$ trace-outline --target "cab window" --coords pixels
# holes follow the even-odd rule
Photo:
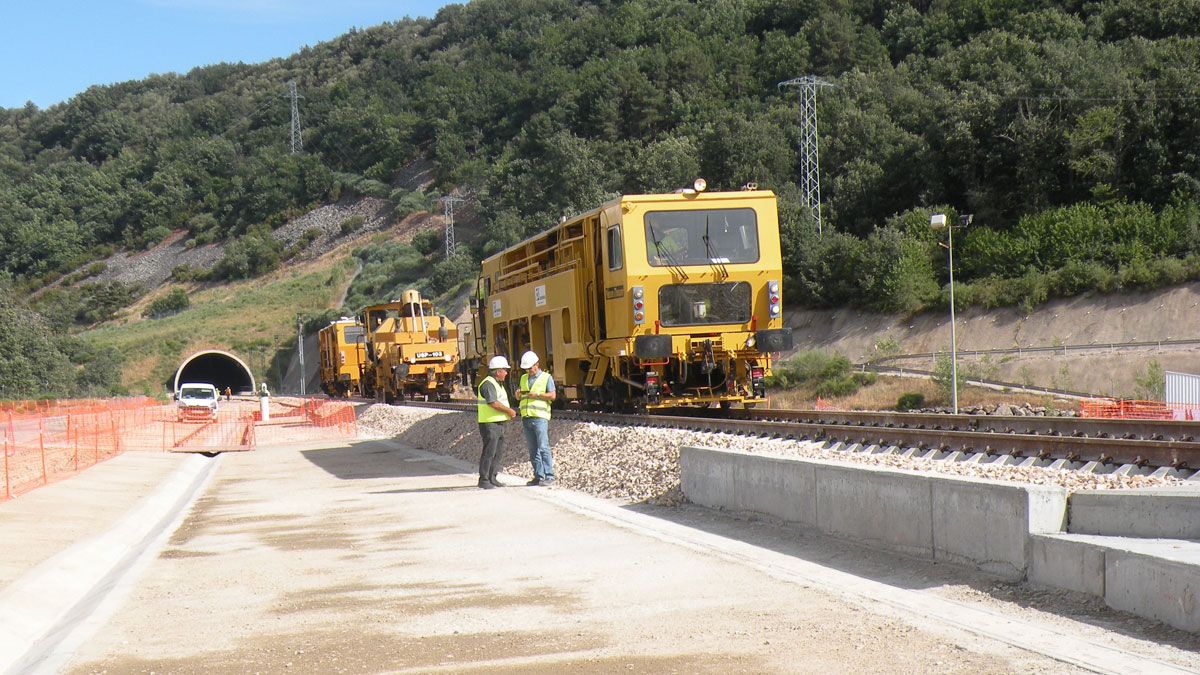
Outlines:
[[[607,234],[608,256],[608,269],[611,271],[623,268],[623,257],[622,244],[619,225],[608,227]]]

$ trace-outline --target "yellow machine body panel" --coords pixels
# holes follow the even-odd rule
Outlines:
[[[537,352],[560,386],[562,398],[607,407],[648,407],[741,403],[753,406],[765,400],[764,376],[768,374],[772,353],[792,349],[791,332],[783,327],[781,290],[782,268],[775,194],[757,191],[627,195],[564,222],[482,261],[474,302],[473,357],[485,362],[490,355],[504,355],[514,363],[527,348]]]
[[[437,314],[431,303],[414,290],[406,290],[398,301],[369,306],[363,310],[361,319],[366,331],[368,346],[364,394],[388,402],[405,397],[448,400],[459,377],[458,328],[447,317]]]
[[[362,369],[366,359],[364,328],[354,319],[344,318],[333,322],[318,331],[319,373],[322,390],[329,396],[342,397],[359,392]]]

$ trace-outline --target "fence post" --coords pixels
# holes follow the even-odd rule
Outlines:
[[[4,437],[4,462],[5,484],[5,499],[11,499],[10,473],[9,470],[9,446],[7,428]]]
[[[74,414],[67,414],[67,436],[68,442],[73,442],[73,449],[74,467],[75,471],[79,471],[79,453],[78,430],[78,423],[72,424]]]
[[[41,458],[43,482],[43,485],[48,484],[48,480],[45,449],[44,436],[44,417],[39,416],[39,446]]]

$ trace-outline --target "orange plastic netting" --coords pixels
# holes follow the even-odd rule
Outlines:
[[[1200,405],[1169,403],[1158,401],[1111,399],[1091,399],[1080,402],[1079,417],[1092,418],[1171,420],[1200,420]]]
[[[274,444],[354,438],[357,434],[354,410],[350,403],[303,399],[269,399],[268,421],[262,422],[260,399],[223,400],[216,415],[187,415],[174,404],[163,404],[147,397],[105,400],[19,401],[0,403],[0,428],[2,440],[3,480],[0,499],[9,499],[80,471],[126,451],[185,452],[212,453],[253,450],[260,441]]]

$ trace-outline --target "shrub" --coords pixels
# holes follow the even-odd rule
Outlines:
[[[896,406],[897,410],[906,411],[921,408],[925,406],[925,398],[923,394],[916,392],[906,392],[899,397]]]
[[[143,315],[152,319],[157,319],[177,313],[190,306],[190,300],[186,292],[181,288],[174,288],[167,294],[153,301]]]
[[[223,258],[217,262],[208,277],[212,279],[227,279],[234,280],[254,277],[272,270],[278,266],[280,261],[280,244],[265,225],[255,225],[245,235],[227,245]]]
[[[444,242],[443,235],[434,229],[426,229],[417,233],[412,240],[412,246],[421,254],[427,256],[438,250]]]
[[[172,269],[171,276],[172,280],[178,282],[186,282],[203,279],[207,275],[205,271],[197,268],[189,264],[185,263],[176,266]]]
[[[463,282],[471,278],[476,272],[476,265],[467,257],[459,254],[435,264],[429,281],[431,290],[436,294],[444,293],[454,288]]]
[[[144,249],[149,249],[166,239],[171,235],[171,231],[167,226],[159,225],[145,231],[142,236],[142,244]]]
[[[432,207],[431,201],[427,195],[420,191],[408,191],[401,188],[391,192],[390,198],[395,206],[395,214],[397,218],[403,218],[413,213],[430,211]]]
[[[365,223],[365,217],[359,215],[355,215],[345,218],[340,225],[340,231],[343,236],[349,234],[360,227]]]

